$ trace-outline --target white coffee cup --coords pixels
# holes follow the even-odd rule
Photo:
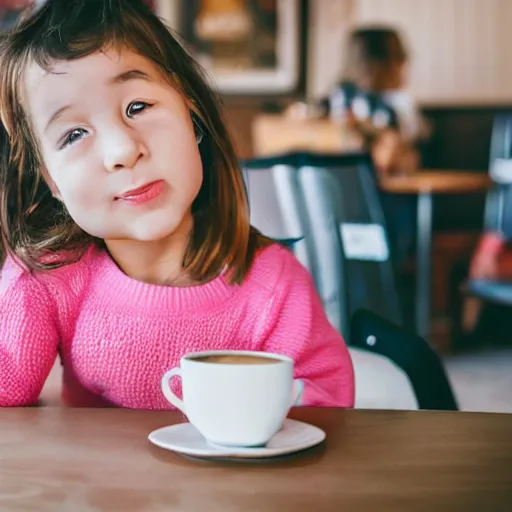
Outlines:
[[[210,444],[232,447],[251,447],[264,445],[275,434],[279,431],[290,408],[299,398],[301,383],[293,380],[293,360],[285,356],[259,352],[243,351],[209,351],[187,354],[180,360],[180,368],[175,368],[165,373],[162,379],[162,391],[167,400],[186,415],[189,420],[206,439]],[[183,399],[178,398],[170,389],[169,384],[170,379],[176,376],[181,376]]]

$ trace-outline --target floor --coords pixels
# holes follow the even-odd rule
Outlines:
[[[512,348],[493,348],[483,349],[467,354],[445,357],[445,364],[460,406],[461,410],[472,411],[501,412],[512,413]]]

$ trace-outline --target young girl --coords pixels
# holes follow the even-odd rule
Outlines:
[[[2,242],[8,256],[2,272],[0,291],[0,406],[33,405],[59,353],[64,371],[63,398],[68,405],[165,409],[170,407],[159,389],[163,372],[179,364],[180,357],[188,352],[212,349],[246,349],[286,354],[294,358],[296,377],[303,381],[302,405],[351,407],[354,400],[353,370],[348,351],[339,334],[329,325],[308,273],[288,251],[265,238],[250,226],[247,200],[238,163],[215,100],[191,58],[141,0],[49,0],[31,14],[2,43],[2,74],[0,80],[0,109],[6,136],[0,152]]]

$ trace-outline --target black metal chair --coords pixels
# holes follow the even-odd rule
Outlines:
[[[401,328],[395,324],[370,311],[364,310],[359,310],[352,316],[350,328],[350,338],[352,346],[386,357],[406,373],[411,383],[420,409],[455,411],[459,409],[450,383],[442,363],[438,355],[424,339]]]
[[[401,325],[403,320],[395,278],[395,273],[385,220],[373,170],[373,166],[370,156],[365,153],[339,155],[334,159],[319,159],[299,168],[299,180],[309,223],[309,229],[317,264],[316,273],[319,289],[329,317],[335,319],[346,340],[351,344],[349,320],[353,312],[360,308],[366,308]]]
[[[306,153],[293,153],[243,162],[242,167],[248,172],[257,169],[272,169],[275,189],[274,193],[278,196],[284,221],[289,231],[304,237],[304,243],[298,243],[295,250],[304,250],[298,257],[311,272],[329,320],[350,343],[349,319],[352,312],[361,307],[366,307],[397,323],[402,324],[402,315],[395,280],[394,270],[390,254],[386,227],[379,195],[377,190],[371,158],[367,153],[357,152],[337,155],[322,155]],[[346,233],[350,230],[356,236],[364,236],[365,227],[375,231],[380,237],[383,253],[377,258],[354,254],[349,249]]]
[[[311,271],[330,321],[345,337],[354,362],[356,378],[356,407],[370,408],[417,409],[417,399],[407,374],[390,359],[357,342],[357,332],[353,345],[349,321],[352,311],[366,304],[399,322],[400,316],[394,294],[381,293],[382,287],[378,284],[381,265],[385,265],[386,273],[391,271],[388,261],[382,262],[346,260],[339,227],[343,219],[363,223],[372,221],[382,226],[383,221],[374,181],[369,157],[360,153],[333,157],[322,157],[300,153],[295,153],[274,158],[259,159],[241,163],[248,184],[251,209],[255,214],[256,226],[296,252],[300,249],[305,251],[307,268]],[[358,280],[363,297],[351,297],[350,287],[354,287],[354,278]],[[391,314],[380,307],[393,305]],[[320,238],[314,238],[314,231],[323,233]],[[377,279],[376,287],[369,286],[373,279]],[[365,283],[369,270],[371,279]],[[325,186],[329,192],[322,191]]]

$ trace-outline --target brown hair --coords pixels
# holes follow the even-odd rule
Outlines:
[[[102,244],[102,240],[95,240],[76,225],[62,204],[53,198],[49,188],[42,176],[42,158],[21,98],[21,80],[28,63],[34,62],[48,71],[53,60],[69,60],[78,59],[110,47],[129,49],[151,60],[168,78],[170,84],[182,93],[187,100],[195,123],[203,134],[200,150],[203,166],[203,185],[192,207],[194,228],[183,263],[193,277],[201,281],[209,280],[227,266],[231,282],[240,283],[249,269],[257,247],[271,243],[250,226],[247,196],[237,157],[223,122],[216,97],[207,85],[202,71],[153,12],[140,0],[48,0],[41,7],[34,9],[24,17],[18,26],[1,41],[2,73],[0,79],[0,108],[3,125],[0,131],[0,221],[3,250],[12,254],[29,268],[43,270],[70,263],[79,259],[92,242]]]
[[[367,27],[354,30],[349,37],[347,46],[344,79],[352,82],[361,87],[377,92],[384,90],[398,68],[407,62],[408,58],[407,52],[403,42],[398,32],[392,28],[380,27]]]

